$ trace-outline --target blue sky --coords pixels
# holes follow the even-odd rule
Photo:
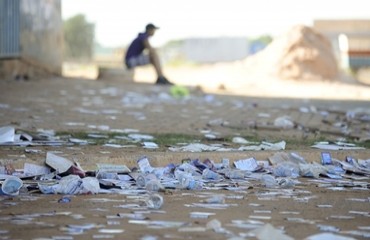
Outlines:
[[[227,37],[253,37],[264,34],[269,34],[275,36],[281,34],[294,25],[299,24],[312,25],[314,19],[370,19],[370,12],[368,6],[369,0],[339,0],[335,1],[325,0],[312,0],[308,1],[290,0],[257,0],[253,1],[241,0],[189,0],[185,1],[177,0],[136,0],[132,1],[116,0],[62,0],[62,10],[63,20],[82,12],[89,21],[95,23],[96,29],[96,41],[106,46],[118,46],[127,45],[145,26],[149,21],[161,27],[152,40],[153,45],[159,46],[170,40],[193,37],[216,37],[220,36]]]

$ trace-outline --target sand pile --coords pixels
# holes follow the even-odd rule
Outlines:
[[[334,79],[338,77],[338,69],[337,62],[333,53],[329,40],[319,33],[308,27],[299,25],[294,27],[285,34],[277,38],[261,52],[246,59],[247,68],[256,71],[262,71],[271,74],[275,77],[283,79],[305,80],[320,79]]]

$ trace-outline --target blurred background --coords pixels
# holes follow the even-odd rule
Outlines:
[[[159,51],[165,73],[171,81],[177,84],[195,86],[232,93],[255,95],[272,95],[283,92],[299,96],[307,92],[307,88],[302,92],[295,88],[287,89],[286,85],[293,86],[298,82],[320,87],[319,83],[340,83],[360,86],[366,88],[370,81],[370,17],[366,0],[339,1],[335,2],[314,0],[308,1],[283,0],[279,1],[260,0],[256,1],[231,0],[227,1],[195,0],[182,1],[152,0],[138,0],[131,2],[116,0],[101,1],[93,0],[0,0],[0,75],[4,78],[31,78],[35,76],[60,75],[79,78],[144,82],[153,83],[155,76],[151,66],[137,68],[134,72],[124,69],[123,58],[127,47],[139,32],[143,32],[146,24],[151,22],[160,27],[150,42]],[[246,91],[254,87],[253,91]]]

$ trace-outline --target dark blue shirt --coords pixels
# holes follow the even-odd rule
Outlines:
[[[125,59],[126,61],[132,57],[133,57],[137,56],[141,54],[145,48],[144,41],[148,39],[148,35],[145,33],[139,33],[137,37],[138,38],[135,38],[128,48],[126,54]]]

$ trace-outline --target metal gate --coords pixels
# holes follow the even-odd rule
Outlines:
[[[20,56],[20,0],[0,0],[0,58],[11,58]]]

